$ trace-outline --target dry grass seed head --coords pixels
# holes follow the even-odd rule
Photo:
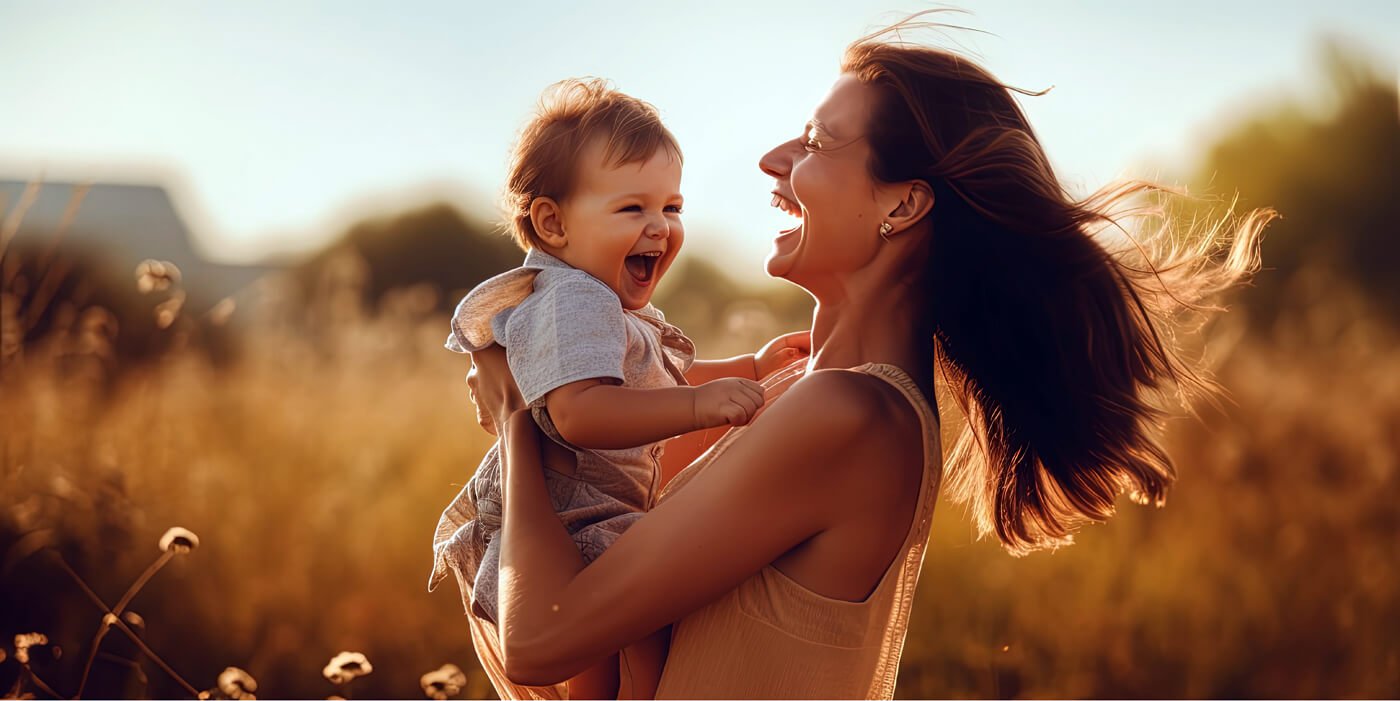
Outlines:
[[[430,699],[441,700],[460,694],[466,682],[466,677],[460,668],[453,664],[448,663],[436,670],[424,674],[419,681],[425,695]]]
[[[229,666],[219,674],[217,682],[218,689],[228,698],[249,701],[257,699],[254,693],[257,689],[258,685],[255,679],[247,672],[241,668]]]
[[[357,652],[344,651],[334,656],[323,670],[323,676],[334,684],[340,685],[362,676],[372,673],[373,667],[364,654]]]
[[[169,528],[159,541],[159,547],[162,552],[173,550],[176,554],[187,554],[199,546],[199,540],[197,535],[187,529],[178,526]]]

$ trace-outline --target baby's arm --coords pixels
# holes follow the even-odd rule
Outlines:
[[[697,386],[720,378],[740,378],[757,380],[755,358],[755,354],[750,353],[722,360],[695,360],[684,374],[689,384]]]
[[[597,449],[623,449],[656,442],[696,430],[726,425],[744,425],[751,420],[763,403],[763,390],[755,381],[742,378],[723,378],[699,385],[644,389],[627,388],[602,379],[591,379],[569,383],[549,392],[544,398],[550,417],[561,436],[575,446]]]
[[[696,360],[684,374],[691,385],[699,385],[719,378],[734,377],[756,380],[761,380],[773,372],[810,353],[810,332],[801,331],[782,335],[772,340],[757,352],[722,360]]]

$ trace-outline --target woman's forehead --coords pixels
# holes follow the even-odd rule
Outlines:
[[[873,89],[851,74],[843,74],[836,82],[829,93],[817,107],[813,114],[811,121],[831,138],[844,139],[854,138],[862,133],[867,122],[873,96]]]

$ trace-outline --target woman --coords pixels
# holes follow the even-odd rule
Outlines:
[[[1152,400],[1164,391],[1209,388],[1176,353],[1169,336],[1171,316],[1237,281],[1256,265],[1258,235],[1272,213],[1252,212],[1226,244],[1214,226],[1190,249],[1171,248],[1168,229],[1142,242],[1104,235],[1119,204],[1154,187],[1129,183],[1074,202],[1060,186],[1010,89],[966,59],[937,50],[886,42],[882,31],[849,47],[840,78],[799,136],[764,155],[759,166],[775,179],[774,204],[802,220],[777,238],[766,271],[804,287],[817,301],[808,360],[767,380],[767,405],[749,426],[734,429],[666,486],[657,506],[586,569],[551,509],[540,470],[552,460],[497,368],[481,367],[472,389],[504,428],[506,451],[500,645],[487,651],[517,685],[551,685],[673,622],[671,649],[656,697],[891,697],[943,466],[934,393],[934,367],[969,421],[949,456],[951,494],[969,503],[983,533],[994,533],[1013,554],[1062,545],[1078,524],[1107,519],[1120,490],[1158,504],[1174,476],[1170,460],[1151,433],[1160,415]]]

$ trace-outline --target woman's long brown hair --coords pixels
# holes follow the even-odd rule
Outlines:
[[[1167,396],[1209,395],[1217,389],[1178,349],[1172,332],[1186,314],[1214,311],[1205,302],[1256,270],[1261,229],[1276,215],[1269,209],[1178,228],[1159,204],[1169,191],[1147,182],[1117,183],[1079,201],[1064,190],[1012,93],[1035,94],[1007,86],[969,60],[952,52],[886,39],[911,25],[911,19],[851,44],[843,60],[843,71],[876,88],[880,97],[868,131],[874,177],[888,183],[923,180],[934,190],[931,252],[925,276],[939,367],[945,385],[968,419],[948,458],[950,494],[968,505],[983,535],[993,532],[1015,554],[1065,544],[1078,524],[1108,519],[1121,491],[1142,503],[1160,504],[1175,476],[1174,465],[1157,438]],[[1160,223],[1153,230],[1127,224]]]

